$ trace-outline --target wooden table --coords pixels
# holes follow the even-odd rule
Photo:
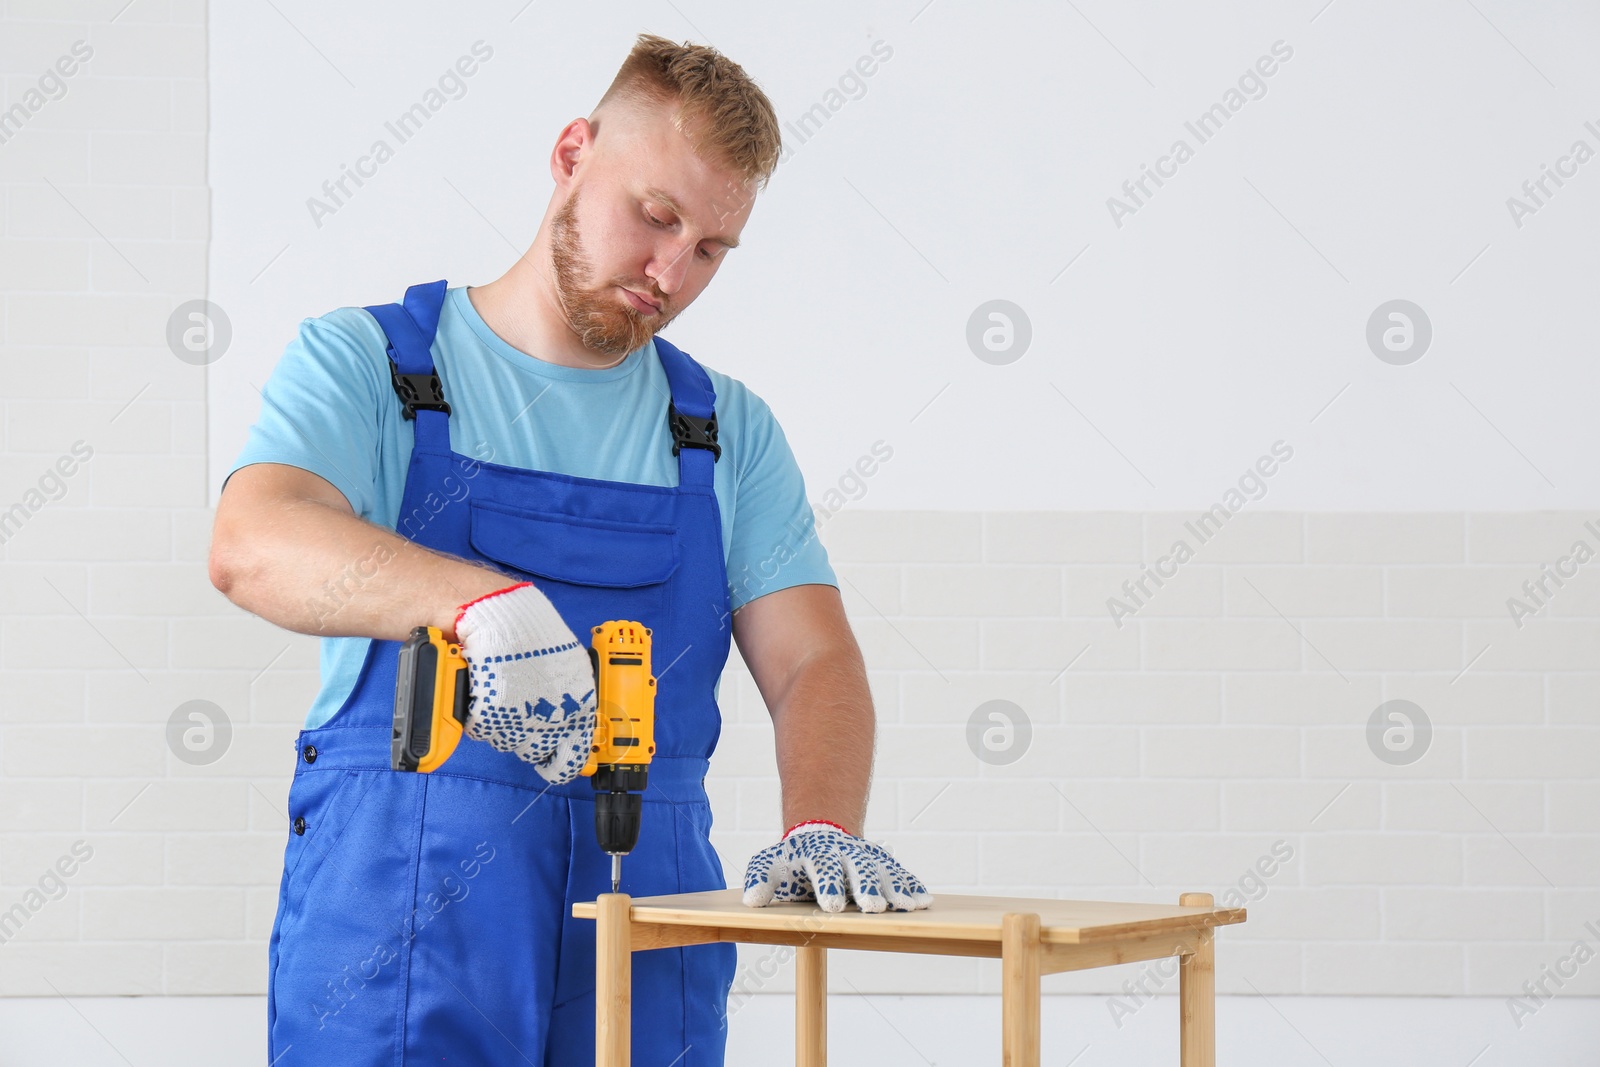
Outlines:
[[[813,903],[775,903],[759,909],[743,905],[741,890],[733,889],[632,899],[627,894],[603,894],[594,901],[573,904],[574,917],[597,919],[596,1067],[629,1067],[631,1051],[631,953],[652,949],[724,941],[796,946],[796,1067],[824,1067],[826,1060],[826,949],[833,948],[1001,958],[1004,1067],[1039,1067],[1040,977],[1047,974],[1176,956],[1180,958],[1181,1067],[1215,1067],[1213,927],[1246,921],[1244,908],[1215,908],[1210,893],[1185,893],[1175,905],[938,894],[930,909],[864,914],[852,906],[839,913],[825,913]]]

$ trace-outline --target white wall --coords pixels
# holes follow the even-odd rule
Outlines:
[[[248,826],[252,792],[243,759],[197,769],[179,761],[167,743],[169,719],[189,700],[206,699],[227,711],[247,752],[258,737],[265,752],[282,746],[248,721],[252,674],[202,636],[238,627],[240,614],[208,587],[205,564],[212,514],[206,504],[205,369],[177,358],[165,339],[170,318],[185,302],[205,296],[208,218],[205,4],[188,0],[8,0],[0,24],[0,78],[5,109],[24,104],[28,116],[0,145],[0,294],[0,394],[4,400],[4,460],[0,475],[0,849],[0,995],[158,992],[216,985],[218,960],[243,953],[223,943],[247,937],[247,884],[268,877],[266,863],[243,877],[228,871],[232,841]],[[60,84],[51,76],[78,44],[93,55]]]
[[[212,297],[234,319],[236,343],[211,373],[210,448],[213,493],[257,412],[259,386],[301,318],[341,305],[393,300],[413,280],[489,281],[530,242],[551,190],[547,160],[556,132],[592,107],[637,31],[712,41],[762,82],[787,124],[818,104],[838,107],[809,141],[786,131],[793,152],[758,203],[745,243],[670,336],[708,363],[746,381],[772,403],[796,448],[815,501],[881,438],[895,451],[864,493],[870,509],[1198,508],[1212,503],[1281,438],[1295,453],[1264,494],[1270,507],[1324,510],[1580,508],[1600,500],[1600,475],[1578,442],[1600,375],[1588,349],[1598,164],[1586,167],[1518,227],[1505,202],[1580,139],[1600,149],[1588,45],[1600,29],[1596,10],[1420,3],[1093,5],[833,2],[767,10],[734,3],[452,6],[366,2],[217,5],[213,20]],[[315,225],[306,204],[480,38],[494,56],[337,214]],[[1432,324],[1432,345],[1410,366],[1381,362],[1365,342],[1368,317],[1394,298],[1419,304]],[[1004,367],[978,360],[965,340],[969,316],[994,298],[1021,306],[1033,330],[1026,354]],[[1195,154],[1134,213],[1114,220],[1107,202],[1184,138]],[[828,93],[877,42],[891,53],[853,98]],[[1204,144],[1184,126],[1218,102],[1239,108]],[[1263,56],[1260,96],[1224,98]]]

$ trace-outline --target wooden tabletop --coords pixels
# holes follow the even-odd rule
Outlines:
[[[743,905],[741,889],[730,888],[705,892],[633,898],[629,912],[630,921],[652,925],[714,927],[731,930],[775,930],[836,933],[860,936],[910,937],[1000,942],[1003,916],[1009,913],[1039,914],[1041,942],[1063,944],[1093,944],[1162,931],[1234,924],[1246,921],[1246,908],[1185,907],[1173,905],[938,893],[930,908],[909,912],[862,913],[852,905],[838,913],[824,912],[812,902],[773,903],[757,909]],[[593,901],[574,903],[572,913],[575,918],[596,918],[598,906]]]

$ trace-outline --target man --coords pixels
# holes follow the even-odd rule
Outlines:
[[[268,382],[261,416],[223,489],[212,543],[211,580],[236,604],[293,631],[322,635],[322,686],[298,740],[284,870],[269,956],[269,1060],[276,1065],[414,1063],[580,1065],[594,1062],[594,923],[570,918],[570,904],[611,890],[609,861],[594,840],[592,785],[578,774],[595,728],[594,679],[586,652],[591,627],[615,618],[650,626],[658,687],[656,741],[639,842],[624,865],[622,890],[636,896],[725,888],[703,782],[720,727],[716,685],[734,639],[774,719],[785,834],[748,864],[745,903],[814,899],[827,910],[926,908],[932,896],[884,850],[861,838],[875,728],[865,673],[787,441],[765,403],[735,379],[703,367],[655,334],[698,297],[731,251],[779,157],[779,128],[770,103],[740,67],[713,50],[642,35],[594,112],[563,129],[550,159],[555,188],[534,244],[500,279],[481,287],[412,286],[402,304],[342,309],[304,323]],[[642,952],[634,961],[636,1063],[685,1066],[722,1063],[735,946],[726,943]],[[388,769],[397,644],[423,623],[462,645],[474,696],[466,736],[445,765],[426,775]]]

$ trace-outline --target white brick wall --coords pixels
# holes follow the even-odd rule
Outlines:
[[[252,775],[270,792],[281,777],[282,725],[254,725],[252,680],[267,658],[200,655],[194,650],[269,643],[281,635],[233,608],[208,585],[204,568],[212,513],[204,506],[205,370],[177,360],[165,343],[167,317],[179,303],[205,295],[208,235],[205,3],[195,0],[8,0],[0,33],[0,97],[9,109],[82,40],[93,53],[0,147],[0,371],[5,375],[0,508],[11,508],[79,440],[93,451],[0,546],[0,685],[0,910],[0,994],[145,993],[259,989],[265,937],[249,902],[274,883],[282,836],[264,805],[252,810]],[[209,699],[225,709],[237,730],[229,755],[211,768],[189,767],[167,751],[166,721],[176,707],[189,699]],[[304,660],[301,651],[280,661],[284,675],[255,690],[275,695]]]
[[[1172,900],[1182,891],[1241,892],[1254,918],[1220,936],[1219,987],[1236,992],[1514,995],[1582,938],[1600,944],[1583,923],[1600,919],[1600,788],[1600,658],[1589,636],[1599,602],[1580,575],[1519,631],[1505,601],[1584,532],[1579,513],[1375,515],[1256,513],[1209,544],[1120,631],[1107,622],[1105,599],[1167,548],[1183,516],[846,513],[833,517],[824,533],[875,678],[896,677],[898,704],[880,707],[879,771],[868,828],[944,891]],[[931,971],[924,959],[862,960],[841,958],[835,990],[997,990],[998,970],[969,960]],[[1422,706],[1435,731],[1425,757],[1404,767],[1381,762],[1367,746],[1366,721],[1380,702],[1401,697]],[[992,698],[1016,701],[1032,721],[1030,749],[1009,766],[984,765],[966,746],[966,718]],[[771,804],[717,824],[729,870],[771,831]],[[719,780],[736,777],[741,799],[774,787],[765,761],[744,769],[732,748],[714,761]],[[1132,968],[1047,978],[1056,991],[1116,992]],[[1281,840],[1295,851],[1269,878],[1249,881],[1250,867]],[[747,685],[731,686],[743,724],[765,720]],[[1600,993],[1600,977],[1582,970],[1561,993]],[[762,749],[766,734],[741,724],[738,753]],[[886,577],[898,543],[912,548],[897,584]],[[883,594],[868,601],[851,590],[869,581]],[[1044,609],[1039,589],[1062,590],[1060,602]]]
[[[1104,601],[1170,546],[1187,514],[844,512],[824,530],[866,658],[882,725],[868,827],[938,890],[1172,901],[1185,890],[1247,893],[1253,921],[1222,933],[1218,983],[1228,992],[1512,995],[1600,919],[1600,584],[1583,573],[1520,631],[1508,620],[1504,601],[1582,534],[1580,514],[1400,514],[1242,513],[1121,629],[1109,620]],[[95,56],[0,152],[0,368],[6,376],[0,508],[17,501],[77,439],[95,453],[0,549],[0,910],[24,902],[79,841],[94,852],[0,944],[0,995],[261,992],[284,833],[289,743],[317,686],[315,642],[244,615],[211,590],[204,571],[212,513],[204,506],[204,370],[174,359],[163,339],[172,308],[205,292],[207,243],[205,6],[199,0],[9,0],[0,47],[5,100],[14,100],[80,38]],[[769,722],[737,657],[724,684],[727,722],[710,784],[729,878],[781,828]],[[830,975],[838,991],[996,991],[998,966],[981,961],[839,953]],[[1366,720],[1380,702],[1401,697],[1423,706],[1435,729],[1428,755],[1408,767],[1384,764],[1367,748]],[[166,723],[176,707],[195,698],[217,703],[235,728],[231,748],[217,764],[191,767],[167,750]],[[1023,708],[1033,729],[1026,753],[1009,765],[982,763],[967,745],[967,721],[980,704],[1003,698]],[[1118,969],[1047,978],[1051,991],[1117,991],[1129,975]],[[1251,870],[1281,841],[1294,856],[1258,882]],[[1563,991],[1600,993],[1600,968],[1585,968]]]

